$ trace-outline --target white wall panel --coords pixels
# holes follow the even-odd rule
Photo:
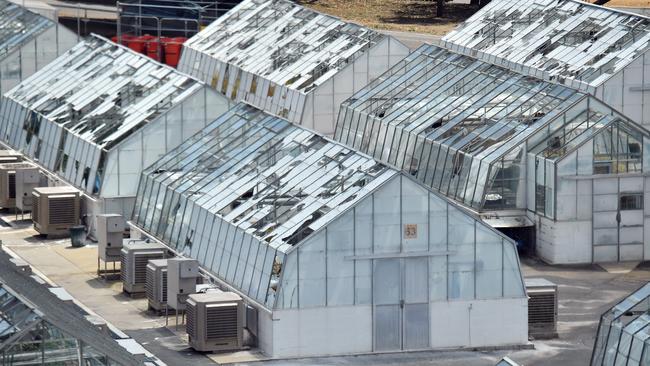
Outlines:
[[[370,306],[343,306],[312,309],[290,310],[275,310],[273,316],[273,349],[272,356],[277,357],[288,357],[364,353],[372,351],[372,310]]]

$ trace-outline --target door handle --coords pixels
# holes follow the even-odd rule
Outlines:
[[[404,300],[400,300],[400,308],[402,308],[403,310],[405,303],[405,301]]]

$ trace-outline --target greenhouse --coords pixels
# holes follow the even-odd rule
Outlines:
[[[58,175],[90,196],[110,200],[110,207],[105,207],[107,212],[130,214],[141,170],[198,131],[214,118],[228,109],[229,101],[199,81],[98,36],[94,36],[76,46],[4,95],[0,113],[0,135],[7,144],[35,160],[47,170]]]
[[[75,45],[78,41],[78,36],[61,25],[47,18],[32,12],[8,0],[0,0],[0,95],[5,93],[63,53]]]
[[[121,365],[126,366],[149,365],[153,366],[160,363],[149,363],[141,356],[133,355],[125,349],[106,332],[101,331],[85,318],[81,310],[68,303],[64,303],[44,285],[40,285],[26,273],[16,268],[4,252],[0,252],[0,365],[83,365],[106,366]]]
[[[245,0],[186,42],[178,69],[200,79],[234,101],[244,101],[268,112],[327,135],[332,135],[340,103],[378,76],[409,53],[408,48],[390,36],[305,8],[287,0]]]
[[[603,314],[600,321],[591,361],[591,366],[637,365],[650,365],[650,283],[648,283],[623,300]]]
[[[500,64],[505,67],[537,77],[559,82],[592,94],[638,123],[650,125],[650,97],[647,86],[650,82],[650,56],[647,52],[650,47],[650,18],[576,0],[537,0],[533,2],[509,0],[493,0],[453,31],[443,37],[443,45],[451,49],[486,61]]]
[[[537,223],[536,248],[540,256],[553,263],[592,262],[650,259],[650,241],[645,240],[644,229],[650,227],[644,215],[650,208],[643,205],[646,175],[650,170],[650,132],[591,96],[560,85],[517,73],[440,47],[425,45],[342,104],[335,139],[401,169],[429,187],[491,219],[503,217],[520,217],[515,225],[531,227]],[[511,228],[512,221],[501,220],[501,224]]]
[[[439,348],[478,347],[527,343],[527,301],[514,242],[442,196],[427,189],[412,178],[340,144],[250,106],[242,102],[142,172],[132,221],[145,233],[186,256],[196,258],[214,277],[249,300],[259,311],[259,346],[271,356],[307,356]]]

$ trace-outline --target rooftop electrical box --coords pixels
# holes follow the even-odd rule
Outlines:
[[[105,262],[113,262],[121,260],[121,252],[123,240],[123,233],[126,227],[126,222],[122,215],[115,214],[102,214],[97,216],[97,228],[96,233],[98,241],[98,254],[101,260]]]
[[[167,302],[170,307],[177,310],[184,310],[186,301],[188,295],[195,293],[196,289],[197,280],[199,277],[199,265],[197,260],[188,258],[173,258],[168,261],[168,298]]]
[[[16,171],[24,169],[37,169],[33,164],[24,162],[17,162],[15,163],[8,163],[0,164],[0,207],[5,208],[16,208]]]
[[[15,172],[15,190],[16,198],[15,202],[16,208],[24,212],[32,211],[33,207],[33,197],[32,192],[34,188],[41,187],[45,185],[42,178],[43,178],[38,167],[32,165],[31,167],[27,167],[23,169],[17,169]]]

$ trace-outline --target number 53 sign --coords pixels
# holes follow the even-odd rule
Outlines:
[[[417,224],[404,224],[403,227],[403,233],[404,239],[417,239]]]

